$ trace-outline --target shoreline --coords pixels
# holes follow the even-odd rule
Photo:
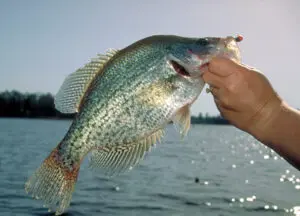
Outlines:
[[[32,117],[14,116],[0,116],[0,119],[17,119],[40,120],[68,120],[72,121],[73,119],[74,118],[64,117],[55,117],[57,116],[49,117],[40,117],[42,116],[36,117]],[[204,122],[197,122],[197,120],[195,121],[191,121],[191,125],[232,125],[228,123],[221,123],[205,122],[205,119]],[[193,116],[192,116],[192,118],[198,118]],[[170,122],[169,124],[171,124]]]

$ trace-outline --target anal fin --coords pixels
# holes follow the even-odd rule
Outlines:
[[[131,144],[127,144],[116,146],[108,146],[96,148],[91,150],[90,167],[93,168],[99,168],[103,170],[107,176],[112,176],[121,173],[132,168],[140,162],[143,158],[146,152],[149,152],[152,146],[156,144],[164,134],[162,128],[149,136],[143,139]]]

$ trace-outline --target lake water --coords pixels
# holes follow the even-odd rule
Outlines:
[[[88,159],[83,162],[79,177],[70,207],[64,215],[82,216],[83,215],[94,216],[108,215],[137,216],[141,215],[146,216],[154,215],[169,216],[191,216],[200,215],[211,216],[270,215],[296,215],[300,205],[300,173],[276,154],[258,142],[250,136],[230,126],[193,125],[187,137],[182,142],[172,125],[169,125],[162,143],[157,145],[136,168],[131,171],[116,177],[108,178],[102,175],[100,171],[93,171],[88,168]],[[54,215],[42,207],[43,202],[32,199],[24,192],[24,184],[26,180],[63,137],[70,125],[71,121],[53,120],[0,119],[0,216]],[[199,178],[199,183],[195,183],[195,178]]]

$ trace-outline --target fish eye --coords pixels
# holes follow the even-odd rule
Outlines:
[[[196,42],[197,45],[201,46],[205,46],[209,45],[209,40],[206,38],[199,38]]]

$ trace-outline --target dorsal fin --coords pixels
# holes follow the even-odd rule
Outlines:
[[[143,157],[146,152],[150,151],[151,146],[155,145],[158,140],[159,142],[164,133],[162,129],[160,129],[149,136],[131,144],[127,144],[116,146],[110,146],[100,147],[92,150],[92,155],[90,159],[90,167],[103,169],[106,175],[112,176],[118,174],[127,170],[131,167],[134,167]]]
[[[90,62],[84,65],[84,67],[80,68],[66,77],[62,85],[59,90],[54,99],[55,108],[59,111],[63,113],[73,113],[78,112],[79,106],[82,98],[91,82],[96,75],[101,73],[101,70],[104,66],[119,50],[111,49],[106,52],[106,55],[98,54],[96,58],[92,58]]]

